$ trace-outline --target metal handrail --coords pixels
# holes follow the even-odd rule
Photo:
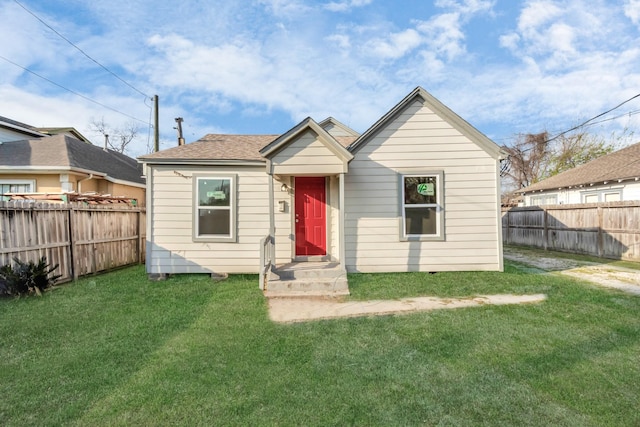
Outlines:
[[[259,287],[262,291],[266,289],[268,279],[271,268],[275,262],[275,241],[273,236],[270,234],[261,239],[260,244],[260,262],[259,283]]]

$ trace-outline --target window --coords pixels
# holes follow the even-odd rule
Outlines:
[[[582,193],[582,199],[583,203],[590,203],[609,202],[618,201],[622,200],[622,189],[607,189],[605,190],[599,190],[587,192]]]
[[[607,202],[619,201],[621,200],[621,196],[619,192],[614,192],[610,193],[604,193],[604,201]]]
[[[0,195],[7,193],[27,193],[34,192],[35,184],[35,180],[4,180],[0,182]]]
[[[235,186],[236,176],[212,176],[210,177],[194,177],[195,210],[194,215],[194,240],[209,241],[235,241]]]
[[[402,225],[401,240],[440,240],[444,239],[442,213],[442,184],[443,176],[442,172],[417,174],[401,175],[401,209]]]
[[[554,205],[558,204],[558,194],[548,194],[546,195],[539,195],[530,197],[530,205],[533,206]]]

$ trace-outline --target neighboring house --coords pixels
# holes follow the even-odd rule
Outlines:
[[[640,200],[640,142],[625,148],[601,157],[582,165],[546,179],[516,192],[524,195],[524,206],[536,206],[560,204],[572,204],[606,202],[634,200]]]
[[[107,194],[135,199],[141,204],[145,204],[145,183],[140,166],[137,161],[123,154],[95,146],[63,134],[52,136],[45,136],[33,139],[5,142],[0,142],[0,196],[6,193],[62,194],[70,192]]]
[[[498,146],[421,88],[417,88],[361,135],[331,117],[319,123],[308,117],[283,135],[208,135],[198,141],[140,157],[145,166],[147,181],[147,271],[151,274],[188,273],[257,273],[260,269],[261,242],[274,238],[276,264],[300,261],[330,260],[338,263],[350,272],[395,272],[418,271],[503,270],[499,188],[499,161],[502,154]]]
[[[59,127],[39,128],[23,123],[1,116],[0,117],[0,142],[6,142],[43,137],[61,134],[73,137],[87,143],[92,143],[73,127]]]
[[[46,136],[29,125],[4,117],[0,116],[0,142],[4,142],[20,140],[32,138],[36,138]]]

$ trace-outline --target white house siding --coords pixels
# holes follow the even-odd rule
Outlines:
[[[269,228],[268,176],[264,166],[254,167],[195,167],[155,165],[149,169],[151,186],[149,191],[153,191],[151,211],[153,220],[151,224],[149,248],[147,256],[147,268],[149,273],[190,273],[195,272],[218,273],[257,273],[259,269],[259,243],[262,237],[267,235]],[[193,175],[212,176],[217,174],[235,174],[237,178],[236,190],[237,200],[237,242],[193,242]]]
[[[598,198],[597,202],[618,201],[629,201],[640,200],[640,182],[633,180],[629,180],[603,185],[598,185],[567,188],[530,193],[525,194],[525,206],[537,206],[553,204],[578,204],[590,201],[584,198],[587,195],[592,195]],[[619,193],[619,199],[616,198]]]
[[[276,264],[290,263],[292,259],[293,243],[292,227],[294,204],[292,191],[289,189],[293,186],[291,177],[281,177],[279,180],[274,179],[274,192],[275,220]],[[284,201],[285,205],[285,212],[279,212],[280,201]],[[283,183],[288,186],[288,190],[283,192],[281,188]]]
[[[497,183],[497,161],[478,146],[419,102],[415,102],[359,150],[350,164],[346,180],[346,264],[348,271],[369,272],[501,270]],[[444,171],[444,241],[400,241],[399,173],[419,172]]]
[[[299,175],[310,174],[325,175],[339,173],[343,171],[344,163],[327,146],[317,139],[317,135],[311,131],[307,131],[296,140],[281,151],[275,154],[272,159],[272,168],[274,174],[283,175]]]
[[[329,255],[331,256],[332,260],[339,260],[339,222],[340,218],[339,195],[339,178],[335,176],[331,176],[328,182],[328,205],[329,213],[328,217],[327,242]]]

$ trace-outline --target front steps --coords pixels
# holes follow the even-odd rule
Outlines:
[[[346,271],[338,262],[295,262],[277,266],[271,273],[264,294],[268,297],[331,297],[349,295],[347,276]]]

